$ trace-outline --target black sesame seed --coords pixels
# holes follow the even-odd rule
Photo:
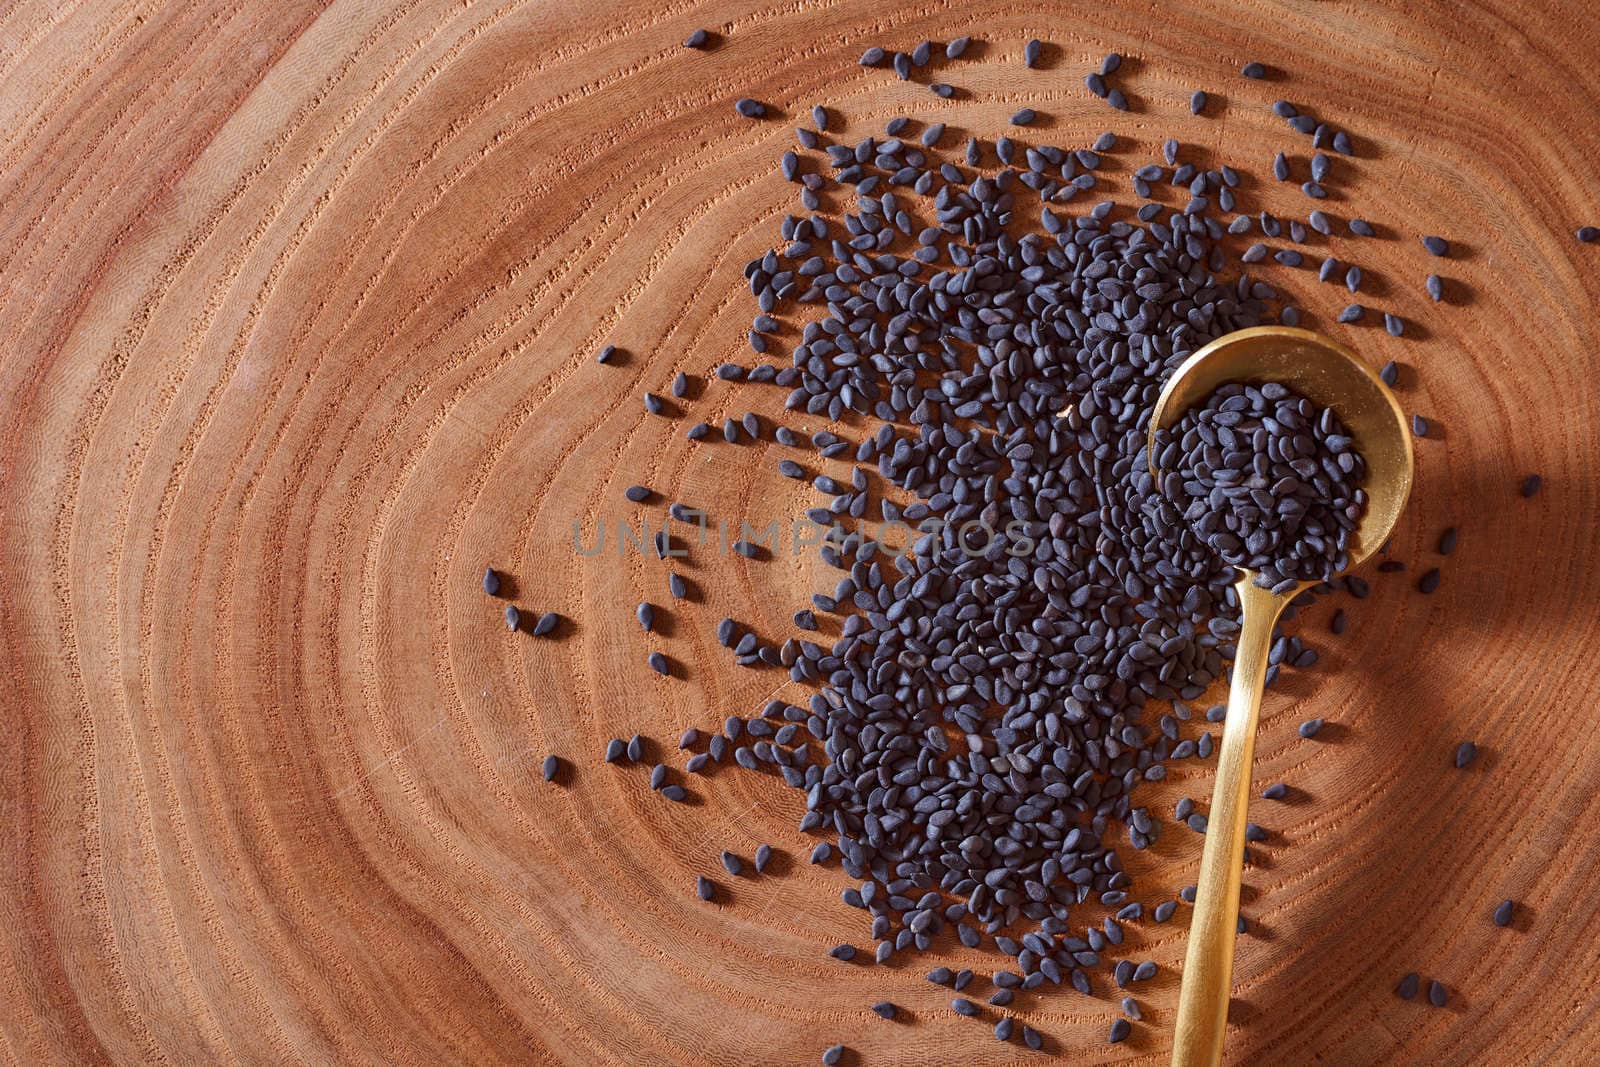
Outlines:
[[[1515,901],[1507,898],[1495,908],[1492,915],[1492,922],[1498,927],[1505,927],[1510,926],[1514,918]]]

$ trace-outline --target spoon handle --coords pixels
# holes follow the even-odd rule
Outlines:
[[[1176,1067],[1215,1067],[1220,1064],[1230,992],[1253,752],[1273,627],[1287,600],[1253,584],[1247,573],[1234,585],[1240,599],[1242,622],[1234,662],[1227,714],[1222,733],[1214,790],[1209,815],[1180,991],[1172,1065]]]

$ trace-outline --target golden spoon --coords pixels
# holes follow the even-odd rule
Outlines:
[[[1314,583],[1302,582],[1277,596],[1254,583],[1255,573],[1242,568],[1234,587],[1240,603],[1241,630],[1239,634],[1181,986],[1172,1063],[1176,1067],[1213,1067],[1220,1064],[1230,991],[1253,749],[1272,632],[1280,613],[1294,595]],[[1263,326],[1233,332],[1207,344],[1183,363],[1165,383],[1152,416],[1148,441],[1154,475],[1154,436],[1226,382],[1280,382],[1323,407],[1332,408],[1365,459],[1367,506],[1347,553],[1352,566],[1371,556],[1388,538],[1409,494],[1413,477],[1413,452],[1406,420],[1390,390],[1352,351],[1312,331],[1280,326]]]

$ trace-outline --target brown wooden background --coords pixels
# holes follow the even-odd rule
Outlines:
[[[919,962],[844,967],[823,950],[865,934],[837,868],[806,867],[799,796],[764,776],[724,773],[694,785],[700,804],[674,806],[647,792],[644,771],[597,764],[609,736],[666,736],[760,706],[781,676],[737,669],[709,633],[725,613],[786,635],[789,613],[834,577],[813,559],[686,565],[701,594],[647,639],[631,616],[637,600],[666,604],[665,567],[652,558],[577,559],[569,524],[640,516],[620,495],[637,481],[730,518],[795,514],[815,498],[774,474],[775,448],[684,443],[687,422],[779,408],[781,390],[704,385],[676,421],[645,416],[640,393],[744,354],[743,262],[769,245],[793,194],[774,170],[796,120],[821,100],[859,136],[901,112],[992,137],[1023,102],[1049,116],[1038,137],[1078,146],[1109,127],[1130,143],[1109,170],[1117,195],[1169,132],[1253,173],[1244,204],[1304,213],[1298,191],[1259,181],[1277,148],[1306,149],[1266,108],[1280,94],[1356,133],[1327,210],[1374,220],[1384,239],[1328,246],[1369,271],[1369,302],[1411,319],[1407,338],[1328,323],[1349,296],[1307,270],[1271,272],[1320,325],[1380,360],[1402,360],[1404,402],[1436,421],[1396,554],[1426,566],[1439,528],[1459,523],[1462,543],[1433,599],[1386,575],[1319,668],[1270,696],[1259,750],[1260,782],[1288,779],[1303,795],[1256,811],[1279,835],[1251,876],[1229,1060],[1249,1064],[1584,1064],[1600,1056],[1600,777],[1596,679],[1600,247],[1576,244],[1571,230],[1600,220],[1600,39],[1587,4],[1510,2],[688,3],[25,0],[0,6],[0,623],[8,733],[0,751],[0,1047],[10,1063],[328,1063],[803,1064],[843,1040],[862,1064],[1029,1063],[1039,1058],[950,1013]],[[1163,963],[1132,1041],[1104,1046],[1115,1000],[1054,992],[1024,1012],[1069,1063],[1164,1063],[1184,939],[1181,915],[1130,936],[1132,954]],[[854,63],[863,48],[965,34],[990,43],[937,76],[971,92],[951,102]],[[570,618],[554,642],[508,634],[476,583],[486,562],[509,571],[519,604]],[[693,876],[767,840],[788,858],[714,908],[692,899]],[[1194,879],[1195,837],[1173,829],[1135,866],[1150,900]],[[1109,48],[1123,51],[1134,114],[1115,114],[1082,89],[1082,75]],[[1447,1010],[1395,1000],[1389,989],[1412,968],[1452,989]],[[1195,765],[1148,794],[1161,805],[1209,791],[1209,766]],[[748,93],[782,112],[764,124],[736,118],[730,102]],[[687,666],[689,680],[656,678],[643,661],[657,647]],[[1525,902],[1514,930],[1494,929],[1487,913],[1507,895]],[[1420,285],[1433,268],[1453,279],[1449,304],[1430,305]],[[564,789],[537,780],[548,751],[573,761]],[[1020,68],[1027,37],[1052,43],[1043,71]],[[1456,257],[1430,261],[1418,233],[1452,238]],[[901,1003],[907,1021],[884,1023],[867,1010],[880,997]],[[1295,735],[1311,713],[1336,723],[1319,743]],[[721,37],[706,55],[678,47],[699,26]],[[1250,58],[1285,72],[1276,83],[1239,78]],[[1461,738],[1484,749],[1469,771],[1450,767]],[[612,368],[592,360],[608,340],[632,353]],[[1187,116],[1193,88],[1214,94],[1208,117]],[[1515,492],[1529,470],[1547,481],[1532,503]],[[944,953],[986,973],[994,954]]]

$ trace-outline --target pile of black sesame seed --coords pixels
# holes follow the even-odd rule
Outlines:
[[[1332,577],[1347,567],[1349,539],[1365,510],[1364,461],[1332,410],[1320,407],[1279,383],[1228,383],[1182,415],[1174,426],[1156,434],[1154,456],[1166,498],[1224,562],[1258,572],[1255,583],[1281,593],[1302,581],[1319,582]]]
[[[858,881],[842,898],[870,914],[876,961],[932,947],[948,927],[969,948],[988,940],[1016,963],[994,975],[998,998],[1051,981],[1091,994],[1090,971],[1144,907],[1131,899],[1116,837],[1144,849],[1160,825],[1133,797],[1140,781],[1164,778],[1168,760],[1209,756],[1211,738],[1180,742],[1175,722],[1223,670],[1237,627],[1232,568],[1176,517],[1145,465],[1145,431],[1163,379],[1194,350],[1224,333],[1263,322],[1276,290],[1244,273],[1223,282],[1225,227],[1211,208],[1233,209],[1237,172],[1180,162],[1177,142],[1136,173],[1135,192],[1149,199],[1133,219],[1115,219],[1111,200],[1069,218],[1059,208],[1096,187],[1103,156],[1118,147],[1109,131],[1085,149],[970,139],[959,158],[939,158],[943,126],[928,126],[915,144],[902,139],[907,120],[854,144],[822,144],[827,113],[816,113],[818,129],[798,131],[801,149],[822,148],[827,163],[788,153],[781,168],[812,215],[782,221],[784,242],[745,269],[759,307],[751,347],[767,353],[781,314],[816,308],[785,368],[722,366],[717,376],[789,386],[787,407],[835,419],[876,418],[880,429],[860,441],[848,486],[819,473],[815,484],[829,499],[810,518],[941,523],[895,556],[858,530],[831,537],[823,557],[846,573],[813,607],[844,616],[838,642],[787,641],[776,657],[795,681],[818,686],[805,709],[774,699],[750,722],[732,719],[707,749],[712,758],[775,771],[807,796],[801,830],[832,834],[845,872]],[[823,192],[853,186],[856,210],[832,219],[817,213]],[[1122,960],[1113,974],[1119,988],[1154,975],[1155,963]],[[1164,179],[1190,194],[1182,211],[1163,210],[1153,188]],[[1117,910],[1099,924],[1073,923],[1073,908],[1086,902]],[[813,440],[825,457],[848,452],[849,442],[826,432]],[[959,531],[972,522],[993,535],[975,552]],[[869,469],[912,501],[869,492]],[[1177,701],[1153,729],[1145,705]],[[1274,654],[1307,655],[1294,638],[1280,638]],[[742,635],[744,662],[758,660],[753,634]]]
[[[837,643],[787,642],[778,656],[796,682],[820,685],[805,710],[779,700],[712,740],[710,755],[774,771],[807,795],[801,829],[833,834],[845,872],[862,882],[843,898],[871,914],[876,960],[932,946],[947,926],[968,947],[988,939],[1016,960],[1015,985],[1067,982],[1089,993],[1089,971],[1143,907],[1130,899],[1115,834],[1143,849],[1159,823],[1132,799],[1139,781],[1163,778],[1168,759],[1202,757],[1212,746],[1179,741],[1173,714],[1153,729],[1142,714],[1147,703],[1193,700],[1221,673],[1237,628],[1232,569],[1177,518],[1146,469],[1144,431],[1164,377],[1195,349],[1223,333],[1262,322],[1275,290],[1246,275],[1222,282],[1224,225],[1211,215],[1208,195],[1235,188],[1235,172],[1179,163],[1177,143],[1138,173],[1139,193],[1166,178],[1190,191],[1188,207],[1165,217],[1152,199],[1134,220],[1113,219],[1109,200],[1074,218],[1057,210],[1097,184],[1103,155],[1117,150],[1110,132],[1085,149],[970,140],[959,159],[939,158],[940,127],[909,144],[897,119],[884,138],[824,146],[809,129],[799,140],[826,150],[830,179],[787,155],[782,170],[814,205],[821,190],[853,185],[857,211],[783,220],[784,241],[745,270],[760,309],[753,346],[767,352],[778,316],[811,305],[824,313],[803,327],[789,366],[758,376],[792,388],[787,406],[815,414],[877,418],[881,427],[857,445],[851,483],[816,477],[828,501],[810,513],[814,520],[940,521],[904,554],[891,555],[858,529],[832,538],[823,557],[847,573],[813,608],[844,615]],[[767,719],[803,726],[808,739],[790,747],[747,729]],[[1072,908],[1089,901],[1118,911],[1100,925],[1073,927]],[[911,503],[868,492],[870,469]],[[719,378],[758,380],[757,371],[724,366]],[[1036,199],[1038,227],[1022,225],[1027,198]],[[985,531],[977,546],[960,536],[965,523]],[[1121,985],[1154,970],[1128,963]],[[829,434],[824,456],[850,448]]]
[[[729,618],[716,631],[742,667],[780,667],[812,693],[802,706],[780,698],[706,736],[691,728],[680,739],[691,775],[725,762],[776,774],[806,797],[800,830],[821,835],[810,862],[838,861],[853,880],[842,899],[869,914],[879,963],[953,935],[969,948],[989,943],[1016,963],[993,974],[996,1008],[1049,981],[1092,995],[1091,973],[1146,909],[1131,897],[1118,846],[1146,849],[1162,823],[1133,797],[1141,781],[1163,779],[1169,760],[1210,758],[1214,737],[1180,738],[1192,701],[1226,670],[1238,629],[1233,562],[1260,565],[1272,583],[1308,580],[1279,623],[1336,590],[1365,599],[1369,583],[1355,575],[1334,579],[1363,503],[1361,462],[1332,416],[1277,387],[1222,392],[1164,442],[1165,485],[1146,467],[1145,430],[1163,379],[1194,350],[1222,334],[1266,321],[1275,288],[1229,266],[1267,260],[1264,242],[1226,255],[1227,238],[1252,232],[1297,244],[1334,228],[1321,209],[1299,222],[1239,209],[1239,172],[1190,160],[1176,139],[1131,175],[1131,191],[1146,202],[1127,219],[1109,199],[1074,217],[1061,208],[1100,185],[1102,162],[1120,143],[1109,131],[1084,149],[971,138],[959,155],[941,150],[947,126],[935,121],[908,142],[906,117],[853,144],[827,142],[830,113],[819,105],[779,165],[807,214],[783,218],[782,242],[744,270],[757,305],[749,346],[764,355],[803,320],[787,366],[723,364],[718,379],[789,388],[787,405],[861,431],[858,443],[823,429],[808,440],[822,458],[855,457],[847,482],[804,466],[805,438],[787,426],[770,427],[784,478],[809,478],[826,500],[806,516],[833,529],[819,551],[843,576],[793,619],[799,631],[817,632],[819,614],[839,615],[839,637],[830,646],[793,636],[774,646]],[[1338,175],[1323,148],[1351,156],[1352,138],[1281,99],[1271,106],[1314,149],[1303,194],[1321,202]],[[937,60],[930,41],[903,53],[869,48],[862,66],[889,65],[902,80]],[[1275,634],[1266,683],[1319,657],[1299,636]],[[1106,81],[1123,64],[1113,53],[1084,84],[1117,111],[1131,107]],[[768,422],[752,413],[723,423],[724,442],[762,441]],[[884,547],[869,534],[872,522],[920,527],[910,550]],[[1112,970],[1118,988],[1154,977],[1156,964],[1121,959]],[[1362,270],[1326,257],[1318,275],[1360,291]],[[1040,1049],[1042,1035],[1004,1015],[994,1031]],[[607,762],[642,762],[644,739],[609,743]],[[1125,996],[1109,1040],[1125,1040],[1140,1006]],[[689,795],[657,762],[650,785],[677,801]],[[961,992],[975,976],[937,966],[927,978]],[[1206,818],[1184,797],[1174,817],[1203,834]],[[1159,203],[1161,182],[1188,192],[1181,209]],[[1300,267],[1302,254],[1285,246],[1270,254],[1278,267]],[[1084,904],[1115,911],[1096,925],[1073,915]],[[677,408],[646,392],[646,410],[670,418]],[[680,501],[667,511],[680,524],[703,519]],[[1363,218],[1348,219],[1352,239],[1379,235]],[[766,104],[739,99],[741,116],[768,118]],[[1154,903],[1152,921],[1168,922],[1179,901]],[[714,879],[699,877],[700,899],[720,900]],[[1445,279],[1428,275],[1428,297],[1443,300]],[[1294,165],[1280,152],[1274,176],[1290,181]],[[1428,236],[1426,251],[1447,258],[1449,242]],[[656,607],[643,603],[638,622],[652,633]],[[1022,57],[1033,68],[1045,47],[1030,40]],[[960,59],[971,39],[946,45],[945,61]],[[710,443],[711,426],[698,422],[685,436]],[[664,560],[675,542],[663,529],[654,546]],[[970,999],[955,998],[957,1015],[983,1013]],[[1404,319],[1384,313],[1388,333],[1403,336]],[[1366,309],[1350,304],[1337,320],[1359,322]],[[1439,539],[1440,556],[1455,550],[1454,527]],[[653,669],[674,674],[663,652],[650,653]],[[1440,580],[1435,567],[1417,585],[1432,594]],[[1299,309],[1283,306],[1276,320],[1298,325]],[[860,953],[845,943],[829,955],[850,962]],[[1503,902],[1493,921],[1510,924],[1513,902]],[[1308,740],[1324,726],[1316,717],[1299,727]],[[1275,802],[1290,792],[1278,782],[1262,795]],[[1392,387],[1400,372],[1392,360],[1380,375]],[[898,1008],[884,1001],[871,1010],[891,1020]],[[1011,121],[1028,126],[1037,114],[1025,107]],[[1252,822],[1250,842],[1270,836]]]

